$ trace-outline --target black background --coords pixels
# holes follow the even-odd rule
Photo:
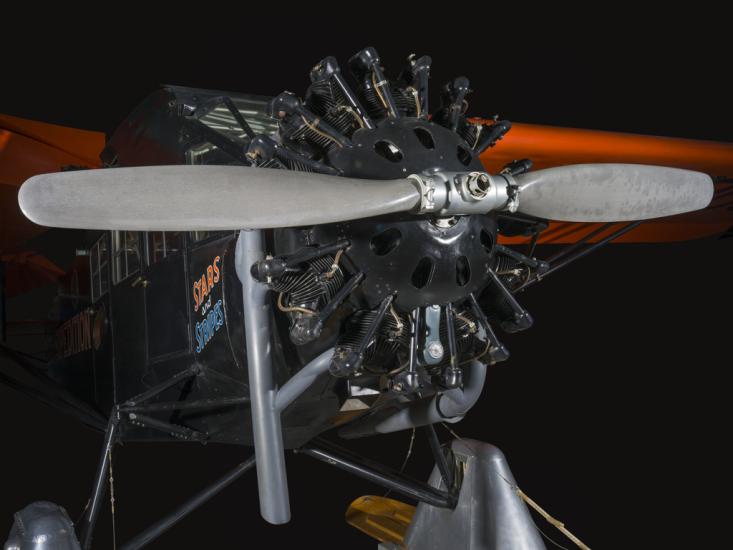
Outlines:
[[[623,6],[586,4],[583,10],[540,15],[528,6],[517,13],[477,12],[466,4],[446,4],[422,19],[423,6],[397,15],[390,4],[341,5],[338,9],[310,3],[307,18],[274,3],[264,15],[254,14],[245,5],[237,13],[213,4],[156,6],[170,12],[154,20],[143,9],[119,6],[91,22],[31,13],[5,16],[0,112],[77,127],[110,131],[140,100],[162,83],[274,95],[284,89],[303,94],[311,65],[326,55],[336,55],[343,64],[354,51],[371,44],[378,49],[389,74],[396,74],[409,52],[433,56],[432,88],[461,73],[472,81],[471,114],[498,114],[513,121],[733,141],[729,77],[731,48],[720,15],[689,4],[683,13],[660,12],[648,17]],[[593,548],[697,548],[718,546],[712,531],[724,516],[709,492],[725,492],[724,465],[730,413],[726,372],[729,367],[732,240],[711,239],[691,243],[611,246],[577,263],[524,293],[520,299],[537,320],[530,332],[504,337],[512,359],[490,371],[482,400],[455,429],[461,434],[494,443],[504,450],[521,487]],[[255,475],[247,476],[151,546],[155,548],[287,548],[295,543],[314,548],[374,548],[376,543],[344,524],[343,513],[353,497],[382,491],[304,457],[287,456],[294,518],[288,526],[270,527],[258,516]],[[35,499],[48,499],[65,505],[74,520],[87,500],[102,438],[44,407],[0,387],[0,540],[11,524],[12,513]],[[130,444],[118,449],[115,464],[118,541],[123,541],[249,454],[246,449],[213,446]],[[365,454],[399,467],[410,439],[407,433],[354,443]],[[419,437],[407,471],[424,479],[431,469],[426,443]],[[95,540],[99,548],[112,547],[109,512],[105,509]],[[566,546],[572,545],[539,519],[541,529]]]

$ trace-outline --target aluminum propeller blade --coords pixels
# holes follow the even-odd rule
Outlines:
[[[712,179],[707,174],[686,170],[666,167],[628,164],[579,164],[528,172],[514,178],[519,186],[518,211],[525,214],[558,221],[581,222],[606,222],[640,220],[668,216],[701,209],[710,203],[714,190]]]
[[[46,226],[87,229],[109,229],[155,231],[182,230],[223,230],[286,227],[328,223],[412,210],[419,202],[420,196],[411,180],[367,180],[274,169],[255,168],[243,166],[175,165],[71,171],[34,176],[25,182],[19,191],[19,203],[24,214],[35,223]]]

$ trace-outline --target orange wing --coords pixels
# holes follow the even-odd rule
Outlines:
[[[100,167],[99,154],[104,146],[105,138],[103,133],[74,129],[0,114],[0,220],[0,251],[12,250],[22,243],[45,230],[27,220],[20,210],[17,203],[17,192],[20,185],[27,179],[36,174],[60,171],[64,166]]]
[[[12,296],[59,279],[64,271],[46,258],[31,251],[21,250],[21,246],[31,238],[43,232],[47,229],[33,224],[21,213],[17,200],[18,187],[27,179],[36,174],[60,171],[65,166],[100,167],[99,154],[104,146],[105,139],[104,134],[27,120],[0,114],[0,259],[6,266],[6,294]]]
[[[488,171],[495,173],[512,160],[530,157],[537,169],[569,164],[608,162],[616,162],[663,165],[701,171],[721,180],[733,178],[733,144],[699,140],[648,136],[592,130],[565,128],[515,123],[504,139],[482,154],[481,159]],[[619,238],[616,242],[656,242],[688,240],[721,234],[733,227],[733,186],[727,183],[717,183],[715,199],[706,210],[647,222]],[[538,243],[564,244],[573,243],[598,228],[601,224],[551,222],[549,228],[540,235]],[[529,237],[502,237],[500,241],[507,244],[528,243]],[[589,241],[594,243],[623,225],[609,228]]]

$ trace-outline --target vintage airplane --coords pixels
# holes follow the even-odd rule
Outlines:
[[[517,300],[519,292],[607,243],[681,240],[721,234],[733,227],[730,178],[733,173],[733,146],[718,143],[544,127],[466,117],[469,80],[459,77],[444,86],[439,109],[431,115],[428,106],[429,57],[411,58],[397,79],[386,78],[375,49],[367,47],[348,60],[354,87],[331,56],[315,65],[304,101],[287,91],[273,98],[169,86],[147,98],[106,142],[97,161],[100,135],[1,117],[5,149],[4,189],[25,181],[17,195],[23,214],[40,226],[85,229],[89,238],[84,267],[76,272],[75,309],[61,316],[56,334],[56,359],[43,366],[5,346],[2,353],[35,377],[35,387],[25,387],[1,371],[0,380],[65,410],[106,433],[89,506],[80,524],[73,525],[61,507],[38,502],[19,512],[5,548],[91,548],[93,530],[106,492],[108,468],[115,444],[127,440],[213,441],[254,447],[254,456],[124,546],[127,550],[141,547],[256,465],[262,517],[275,525],[291,518],[283,452],[291,449],[375,482],[420,503],[416,507],[386,498],[361,497],[349,509],[348,521],[378,539],[383,548],[544,549],[525,502],[499,449],[478,441],[460,440],[441,448],[432,425],[461,421],[481,394],[487,367],[510,357],[498,333],[530,329],[533,319]],[[424,484],[317,437],[328,430],[348,439],[423,427],[437,463],[429,482]],[[23,254],[21,243],[40,228],[12,218],[26,232],[5,247],[7,265]],[[545,244],[567,245],[547,261],[535,258],[536,247]],[[7,156],[14,146],[27,154]]]

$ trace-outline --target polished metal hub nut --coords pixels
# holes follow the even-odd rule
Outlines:
[[[466,188],[471,196],[477,199],[481,199],[485,198],[489,191],[491,186],[491,180],[487,173],[480,172],[473,172],[468,175],[466,181]]]
[[[444,354],[444,348],[440,342],[435,341],[428,344],[427,351],[430,357],[434,359],[441,359]]]

